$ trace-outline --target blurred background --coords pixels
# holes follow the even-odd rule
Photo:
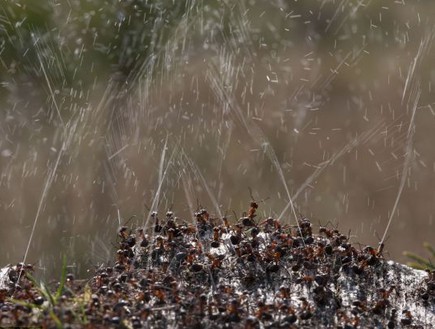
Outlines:
[[[88,269],[113,260],[117,228],[126,222],[132,226],[147,225],[150,211],[157,210],[162,218],[169,209],[183,220],[192,221],[194,210],[205,206],[214,217],[227,216],[234,222],[246,211],[252,198],[259,202],[259,217],[273,216],[294,226],[294,215],[287,205],[292,197],[298,215],[309,217],[314,224],[337,228],[351,236],[353,242],[378,246],[391,216],[392,222],[386,236],[386,257],[404,262],[403,250],[423,253],[422,241],[434,242],[435,186],[435,121],[434,29],[435,5],[432,1],[308,1],[248,0],[232,1],[202,0],[128,0],[115,2],[102,0],[0,0],[0,266],[25,260],[38,266],[45,277],[58,277],[62,254],[66,255],[72,271],[84,276]]]

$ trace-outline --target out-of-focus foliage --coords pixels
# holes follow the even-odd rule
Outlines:
[[[124,82],[144,63],[160,52],[166,41],[186,11],[189,1],[110,1],[100,0],[42,1],[23,0],[13,1],[2,0],[2,9],[0,13],[0,30],[3,37],[0,46],[2,68],[0,78],[4,81],[3,86],[7,89],[22,87],[21,84],[31,84],[29,87],[38,89],[47,76],[56,88],[80,88],[80,91],[114,76]]]
[[[342,51],[349,50],[358,53],[350,36],[355,33],[364,34],[368,41],[376,40],[384,44],[394,41],[394,11],[384,11],[383,16],[384,27],[373,29],[366,25],[366,21],[377,16],[381,7],[381,2],[368,8],[363,15],[356,15],[357,7],[338,25],[328,20],[336,9],[334,3],[315,1],[301,1],[287,4],[281,1],[242,1],[238,4],[227,1],[159,0],[155,1],[141,0],[117,1],[98,0],[44,1],[22,0],[2,0],[2,9],[0,13],[0,31],[3,36],[0,47],[2,69],[0,75],[3,82],[2,94],[5,95],[5,90],[27,86],[26,91],[39,88],[48,77],[60,93],[62,88],[76,88],[82,92],[110,78],[122,83],[136,78],[142,67],[153,61],[165,66],[167,59],[163,57],[168,41],[180,30],[190,38],[198,40],[198,45],[212,45],[218,40],[241,49],[251,47],[254,56],[261,56],[261,49],[280,50],[298,47],[299,43],[310,42],[327,50],[334,42],[340,28],[348,37],[340,40]],[[180,50],[172,55],[185,53],[185,45],[179,44]],[[305,26],[297,22],[302,19],[306,22]],[[250,24],[250,31],[246,30],[246,24]],[[209,38],[204,43],[203,37]],[[189,42],[189,47],[195,46]]]
[[[425,242],[423,245],[429,254],[429,257],[426,258],[418,254],[406,251],[404,254],[407,258],[411,259],[413,261],[408,262],[408,266],[410,266],[417,269],[424,270],[435,270],[435,248],[429,243]]]

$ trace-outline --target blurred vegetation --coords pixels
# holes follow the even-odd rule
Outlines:
[[[435,270],[435,248],[429,243],[425,242],[423,245],[424,247],[427,251],[429,255],[430,256],[426,258],[418,254],[412,252],[406,251],[404,253],[405,256],[412,260],[407,265],[417,269],[424,270]]]
[[[162,51],[181,24],[188,24],[183,30],[193,40],[197,37],[199,47],[203,45],[202,37],[212,37],[216,40],[207,40],[211,44],[218,41],[259,50],[267,45],[268,49],[278,50],[296,46],[306,38],[307,28],[285,14],[279,14],[285,5],[280,1],[242,1],[236,4],[228,1],[159,0],[155,1],[141,0],[115,1],[99,0],[44,1],[22,0],[1,0],[2,8],[0,12],[0,32],[3,37],[0,44],[1,64],[0,79],[4,82],[0,91],[3,96],[12,89],[27,85],[34,93],[49,79],[58,92],[64,91],[66,97],[72,88],[82,92],[110,79],[123,83],[134,80],[144,64],[154,61],[159,64],[156,68],[167,64]],[[336,11],[335,4],[319,1],[302,1],[291,3],[292,14],[297,18],[313,20],[308,28],[313,37],[312,42],[327,51],[336,40],[334,31],[339,27],[347,34],[364,34],[368,40],[384,43],[394,42],[395,33],[393,21],[396,16],[394,10],[383,12],[384,28],[372,29],[365,24],[368,19],[377,18],[382,2],[377,2],[366,9],[365,14],[352,16],[339,26],[328,23],[328,18]],[[352,40],[343,37],[339,44],[342,50],[357,51]],[[248,40],[242,25],[247,23],[251,24]],[[186,39],[186,35],[178,35],[181,41]],[[324,18],[314,16],[321,11]],[[201,27],[195,26],[199,19]],[[246,21],[240,21],[240,17],[244,17]]]
[[[3,96],[11,84],[30,83],[35,90],[41,85],[45,85],[45,74],[56,88],[65,89],[75,88],[81,91],[106,80],[111,76],[115,76],[121,82],[125,82],[127,78],[154,54],[158,52],[182,17],[189,1],[120,1],[116,2],[101,0],[43,1],[24,0],[12,1],[2,0],[2,11],[0,11],[0,30],[3,36],[0,48],[3,69],[0,74],[0,79],[4,81],[2,91]]]

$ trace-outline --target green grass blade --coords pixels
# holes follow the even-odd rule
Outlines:
[[[426,242],[423,244],[426,249],[431,253],[431,257],[435,258],[435,249],[432,245],[427,242]]]
[[[425,270],[426,268],[426,267],[421,265],[420,263],[414,262],[407,262],[407,265],[412,268],[414,269],[421,270]]]
[[[61,278],[58,289],[57,290],[55,296],[55,300],[57,301],[60,297],[62,295],[66,280],[67,274],[67,262],[65,254],[62,258],[62,267]]]
[[[51,318],[52,318],[56,325],[56,328],[61,329],[63,329],[63,327],[62,323],[58,317],[57,316],[51,308],[49,311],[49,313]]]
[[[55,305],[55,300],[49,289],[44,283],[38,283],[34,277],[31,274],[27,273],[26,272],[26,277],[32,282],[35,289],[41,293],[47,301],[49,301],[51,305]]]
[[[416,254],[409,252],[404,252],[403,254],[407,257],[414,261],[412,264],[416,264],[415,263],[419,264],[418,268],[424,269],[429,268],[433,268],[433,264],[428,260]],[[416,267],[411,265],[411,267]]]

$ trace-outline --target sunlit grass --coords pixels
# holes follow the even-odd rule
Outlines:
[[[406,251],[403,254],[411,260],[407,264],[412,267],[416,269],[425,270],[435,270],[435,249],[433,245],[427,242],[426,241],[423,245],[424,247],[427,251],[429,255],[430,256],[426,258],[418,254],[412,252]]]

